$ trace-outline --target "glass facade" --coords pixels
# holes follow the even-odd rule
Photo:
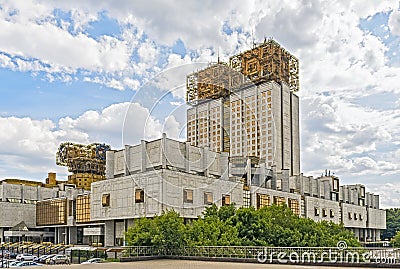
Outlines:
[[[76,222],[79,223],[90,222],[90,195],[80,195],[82,196],[77,196],[76,201]]]
[[[286,201],[285,197],[275,196],[274,197],[274,204],[279,205],[285,204],[286,202]]]
[[[263,194],[257,193],[256,199],[257,199],[256,203],[257,209],[259,209],[265,206],[270,206],[270,196],[266,194]]]
[[[58,225],[67,223],[67,199],[51,199],[53,200],[42,201],[38,202],[36,208],[36,223],[38,226],[43,225]]]
[[[300,215],[300,208],[299,201],[296,199],[290,199],[289,197],[288,201],[289,207],[292,211],[294,214],[299,215]]]

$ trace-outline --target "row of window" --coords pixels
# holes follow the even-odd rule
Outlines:
[[[145,199],[144,190],[142,189],[135,189],[135,195],[134,193],[135,203],[144,203]],[[193,203],[193,190],[191,189],[184,189],[183,192],[183,202],[188,203]],[[211,205],[213,202],[213,193],[211,192],[204,192],[204,204],[207,205]],[[109,207],[110,205],[110,193],[106,193],[102,195],[102,206],[105,207]],[[229,205],[231,202],[230,195],[223,195],[222,198],[222,205]]]
[[[350,220],[355,219],[353,220],[358,220],[362,221],[363,219],[363,215],[361,214],[356,213],[348,212],[348,219]]]
[[[321,214],[320,209],[317,207],[315,207],[314,210],[314,215],[316,216],[320,216]],[[328,217],[328,209],[324,208],[322,210],[322,217]],[[334,210],[332,209],[330,209],[329,212],[329,216],[330,218],[334,218],[335,214]]]
[[[257,209],[261,208],[265,206],[269,206],[271,205],[270,196],[267,194],[263,194],[257,193],[256,196],[256,207]],[[294,199],[288,198],[288,206],[296,215],[300,215],[300,205],[298,200]],[[277,205],[281,205],[286,203],[286,199],[285,197],[277,196],[273,196],[273,203]]]

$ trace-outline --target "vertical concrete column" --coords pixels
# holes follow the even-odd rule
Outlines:
[[[0,243],[3,243],[4,241],[4,229],[2,228],[0,228]]]
[[[375,230],[376,232],[376,241],[380,241],[381,239],[381,230],[377,230],[379,229]]]
[[[106,179],[110,179],[114,178],[114,174],[115,158],[115,152],[110,150],[111,151],[106,151]]]
[[[77,244],[77,227],[75,226],[71,226],[67,228],[69,229],[68,236],[69,236],[68,241],[69,244]]]
[[[125,145],[124,150],[124,167],[125,173],[124,171],[125,176],[129,175],[130,173],[130,147],[129,145]]]
[[[114,246],[115,242],[115,224],[114,220],[109,220],[105,221],[105,228],[104,233],[105,231],[104,239],[105,237],[105,243],[104,241],[105,246]]]
[[[247,158],[246,163],[246,171],[245,171],[247,175],[247,185],[250,186],[251,184],[252,177],[251,164],[251,159],[249,158]]]
[[[188,174],[190,171],[190,162],[189,158],[190,152],[190,144],[191,143],[187,142],[185,144],[185,170]]]
[[[22,203],[24,203],[24,186],[21,182],[20,187],[20,198]]]
[[[272,172],[271,187],[272,190],[276,190],[277,188],[277,170],[275,165],[273,165],[272,168]]]
[[[282,177],[281,181],[282,191],[285,192],[289,192],[289,177],[290,169],[282,169]]]
[[[208,171],[209,166],[211,163],[209,159],[209,147],[204,147],[203,150],[203,167],[204,175],[208,177],[209,175]]]
[[[146,148],[146,142],[145,140],[141,140],[141,172],[145,172],[146,170],[147,157]]]
[[[161,159],[162,167],[164,169],[166,169],[167,165],[166,150],[166,140],[167,138],[166,133],[164,133],[162,134],[161,145],[161,157],[160,155]]]

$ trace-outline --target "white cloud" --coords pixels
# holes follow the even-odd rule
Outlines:
[[[42,62],[61,67],[66,70],[74,70],[80,68],[95,71],[111,71],[122,70],[128,65],[128,57],[125,44],[117,39],[109,37],[103,37],[99,42],[83,34],[78,34],[74,36],[50,23],[45,23],[40,25],[31,23],[27,24],[19,24],[6,21],[0,21],[0,27],[2,30],[0,33],[0,50],[11,55],[22,56],[20,57],[38,59]]]
[[[400,35],[398,0],[381,1],[345,0],[335,1],[247,1],[220,1],[184,2],[177,4],[173,1],[134,2],[129,0],[109,1],[34,1],[17,0],[3,2],[0,16],[0,67],[20,71],[45,72],[48,80],[72,81],[80,70],[85,74],[83,80],[120,90],[129,89],[141,89],[139,85],[156,85],[162,94],[171,93],[177,102],[183,102],[185,95],[185,76],[210,61],[216,61],[218,50],[222,60],[228,60],[230,55],[251,48],[253,40],[262,41],[265,36],[272,36],[300,59],[300,72],[302,112],[302,166],[305,173],[317,174],[327,168],[352,179],[359,176],[362,181],[369,175],[394,174],[400,169],[393,154],[400,143],[400,109],[397,99],[400,89],[400,69],[389,65],[387,56],[388,46],[381,38],[360,29],[360,19],[371,19],[377,13],[391,14],[387,26],[393,35]],[[152,138],[159,137],[164,130],[171,136],[177,135],[184,121],[175,113],[165,118],[165,124],[155,118],[145,107],[151,107],[159,98],[153,93],[146,92],[140,104],[116,104],[99,111],[89,111],[76,118],[67,117],[60,119],[58,125],[52,122],[27,120],[25,124],[28,131],[34,133],[39,129],[43,136],[4,138],[6,148],[14,141],[16,151],[26,147],[28,154],[35,154],[43,148],[49,153],[51,147],[39,141],[49,141],[55,145],[62,139],[74,139],[85,142],[101,139],[120,147],[121,142],[134,143],[143,137]],[[98,20],[101,12],[120,23],[121,36],[109,36],[91,37],[87,31],[89,23]],[[387,107],[379,100],[359,101],[366,97],[373,97],[379,93],[386,93],[393,98],[393,107]],[[187,52],[184,56],[172,53],[172,47],[178,39],[182,41]],[[71,20],[62,20],[60,26],[53,13],[56,8],[71,15]],[[25,130],[16,119],[6,118],[8,123],[21,131]],[[123,128],[124,116],[128,109],[128,118]],[[165,67],[164,72],[155,77]]]
[[[389,28],[392,34],[395,35],[400,36],[400,11],[398,10],[396,10],[392,12],[389,18],[388,23]]]
[[[380,195],[380,207],[383,208],[388,208],[399,207],[400,203],[400,184],[398,183],[386,183],[382,184],[370,184],[367,186],[368,190]]]
[[[153,139],[161,137],[162,132],[166,132],[169,137],[177,138],[181,127],[173,115],[166,118],[164,123],[157,120],[148,110],[137,103],[119,103],[107,107],[100,111],[87,111],[76,118],[67,117],[61,118],[57,124],[50,120],[34,120],[30,118],[0,117],[0,169],[2,176],[10,176],[7,171],[17,170],[23,174],[45,174],[49,171],[61,171],[66,170],[55,166],[55,154],[60,143],[68,141],[79,143],[88,143],[99,142],[111,144],[112,148],[119,149],[126,144],[139,144],[141,139]]]
[[[356,177],[362,175],[371,175],[390,174],[400,170],[400,166],[390,152],[394,149],[399,142],[399,127],[394,123],[399,121],[391,118],[397,118],[396,113],[381,112],[351,105],[342,100],[331,97],[319,96],[302,99],[302,122],[301,127],[303,171],[316,175],[320,174],[324,169],[329,168],[345,178]],[[389,122],[394,124],[387,124]]]

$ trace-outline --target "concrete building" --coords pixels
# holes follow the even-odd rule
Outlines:
[[[27,211],[7,227],[13,226],[16,221],[23,220],[33,227],[53,230],[54,243],[85,244],[100,246],[124,245],[124,232],[140,217],[153,217],[171,209],[178,211],[185,220],[197,218],[211,203],[221,206],[233,203],[238,207],[259,207],[286,203],[295,214],[318,221],[330,221],[342,224],[352,231],[361,242],[380,241],[380,231],[386,228],[385,211],[379,208],[379,196],[366,192],[363,185],[340,185],[340,179],[328,173],[318,178],[304,176],[300,171],[299,122],[298,78],[298,61],[275,42],[270,40],[250,50],[231,58],[229,65],[219,63],[188,76],[187,101],[192,106],[187,113],[187,142],[181,142],[167,138],[165,133],[160,140],[144,141],[137,145],[126,145],[122,150],[111,150],[103,144],[95,144],[90,147],[68,143],[58,151],[58,163],[69,167],[71,173],[95,172],[106,179],[95,182],[79,179],[78,185],[66,185],[50,195],[21,194],[21,188],[15,187],[14,196],[4,195],[4,188],[0,189],[1,200],[11,202],[33,201],[31,209],[36,206],[36,222],[32,217],[32,213]],[[88,160],[93,160],[94,164],[82,166]],[[56,181],[52,178],[50,186]]]
[[[297,95],[289,90],[289,85],[284,82],[278,83],[273,81],[256,84],[240,88],[233,92],[227,97],[201,101],[187,110],[187,139],[193,145],[201,147],[208,147],[212,150],[218,152],[228,151],[231,157],[257,157],[270,168],[274,166],[279,170],[288,169],[290,175],[298,175],[300,171],[299,116],[299,100]]]
[[[90,198],[90,223],[80,224],[82,229],[95,228],[91,233],[97,233],[100,242],[106,246],[124,245],[124,233],[134,220],[141,217],[151,217],[161,214],[163,210],[172,209],[178,212],[186,219],[196,218],[212,203],[221,206],[233,203],[237,206],[252,206],[259,208],[273,204],[287,204],[295,214],[318,221],[324,220],[343,224],[354,232],[361,242],[379,240],[380,230],[385,229],[385,211],[380,209],[375,195],[365,192],[365,187],[361,185],[351,186],[340,186],[338,177],[332,176],[324,176],[317,178],[302,176],[290,176],[287,170],[277,172],[262,165],[252,165],[250,157],[245,161],[247,165],[237,166],[230,163],[228,154],[213,152],[206,148],[198,148],[187,143],[169,139],[164,135],[162,139],[151,141],[142,141],[140,145],[128,146],[121,150],[107,152],[107,180],[93,183]],[[235,176],[238,174],[245,175],[252,179],[250,186],[246,189],[244,177]],[[354,199],[350,201],[342,198],[345,192]],[[75,243],[71,237],[69,243]],[[365,204],[357,201],[365,200]]]
[[[38,201],[55,198],[59,195],[61,189],[62,189],[66,186],[59,181],[60,186],[54,183],[56,180],[55,173],[49,173],[49,177],[46,179],[46,183],[40,183],[42,182],[14,179],[7,179],[0,181],[0,217],[0,242],[11,241],[11,242],[24,240],[35,241],[54,241],[54,229],[42,228],[36,225],[36,205]]]
[[[249,157],[258,158],[260,163],[265,163],[268,168],[275,167],[278,172],[286,168],[290,175],[300,175],[299,100],[295,92],[299,91],[298,74],[298,60],[273,40],[267,40],[252,49],[231,57],[228,65],[220,62],[187,76],[187,103],[192,106],[187,112],[187,140],[193,145],[201,147],[208,147],[215,152],[229,152],[231,157]]]

